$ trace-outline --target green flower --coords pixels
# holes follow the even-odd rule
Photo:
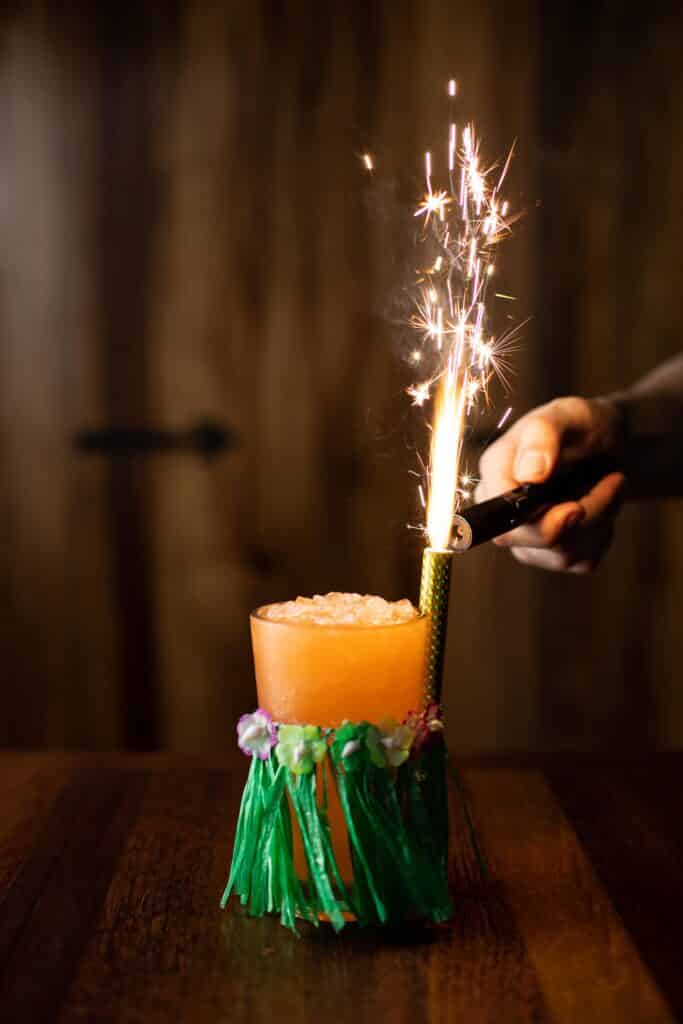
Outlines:
[[[378,728],[379,742],[389,766],[397,767],[407,760],[415,733],[409,725],[399,724],[393,719],[388,718],[381,721]]]
[[[278,732],[278,741],[275,751],[279,761],[297,775],[310,773],[316,764],[323,760],[327,751],[327,741],[322,737],[320,729],[316,726],[280,725]]]
[[[362,725],[346,722],[335,731],[333,744],[336,760],[341,761],[346,771],[356,771],[362,766],[364,756],[363,749],[364,731]]]
[[[362,767],[368,756],[374,765],[380,768],[397,767],[407,760],[416,731],[408,724],[399,724],[393,719],[383,719],[377,727],[367,722],[355,723],[345,722],[335,733],[333,744],[335,760],[342,763],[345,771],[355,771]]]
[[[382,742],[382,737],[380,731],[374,726],[368,725],[366,731],[365,740],[370,757],[373,763],[380,768],[386,767],[388,759],[385,749]]]

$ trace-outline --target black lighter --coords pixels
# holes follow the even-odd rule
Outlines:
[[[450,548],[457,553],[462,553],[509,531],[537,517],[550,506],[566,501],[577,500],[589,492],[598,481],[608,474],[620,470],[617,461],[606,456],[595,456],[568,464],[556,472],[546,482],[524,484],[510,491],[470,507],[454,516]]]

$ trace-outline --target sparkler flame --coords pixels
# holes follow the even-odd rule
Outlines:
[[[466,124],[460,132],[454,120],[450,119],[447,144],[448,188],[433,188],[435,162],[432,152],[425,153],[426,190],[413,215],[423,218],[422,242],[431,254],[429,269],[420,271],[419,279],[422,283],[409,324],[421,335],[422,344],[437,356],[437,370],[430,378],[414,384],[407,390],[415,405],[421,406],[434,394],[434,402],[426,501],[423,486],[419,489],[421,504],[426,506],[426,533],[430,547],[441,551],[449,545],[454,511],[472,478],[459,474],[467,418],[482,400],[488,401],[488,384],[495,374],[507,385],[506,371],[511,370],[506,357],[515,339],[516,329],[497,339],[487,332],[486,288],[494,269],[493,257],[496,244],[510,234],[509,202],[501,201],[500,188],[507,173],[514,147],[510,151],[498,179],[494,182],[494,167],[482,169],[478,139],[473,124]],[[450,79],[447,92],[452,104],[456,93],[456,82]]]
[[[444,549],[449,542],[456,499],[467,397],[467,392],[458,379],[458,375],[449,368],[440,384],[435,403],[430,454],[429,485],[427,502],[426,529],[431,548]]]

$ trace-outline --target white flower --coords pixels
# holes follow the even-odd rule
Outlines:
[[[241,750],[246,754],[253,757],[255,756],[262,760],[267,760],[273,747],[277,741],[277,734],[271,716],[261,708],[252,713],[241,716],[237,725],[238,743]]]
[[[360,748],[361,744],[359,739],[354,739],[346,742],[342,750],[342,758],[346,758],[357,752]]]

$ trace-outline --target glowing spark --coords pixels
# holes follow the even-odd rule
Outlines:
[[[431,307],[428,303],[422,303],[418,302],[416,305],[416,311],[410,319],[410,325],[421,332],[425,340],[435,340],[440,342],[444,332],[443,309],[441,306],[437,307],[435,316]]]
[[[470,246],[469,257],[468,272],[468,276],[472,276],[474,269],[476,257],[476,249],[477,241],[476,236],[473,236],[471,240]]]
[[[450,79],[448,85],[448,95],[451,97],[455,97],[456,93],[456,83],[455,79]]]
[[[515,297],[504,293],[495,293],[496,297],[511,301],[516,301]]]
[[[509,355],[516,350],[519,332],[526,322],[526,321],[515,326],[497,338],[492,337],[485,347],[488,354],[487,359],[487,365],[498,378],[507,390],[510,386],[509,376],[513,369]]]
[[[411,354],[411,360],[415,363],[419,363],[422,358],[422,353],[418,350],[414,350]]]
[[[373,158],[370,153],[366,153],[362,155],[362,160],[368,172],[372,172],[374,170],[375,166]]]
[[[412,399],[412,404],[419,407],[423,406],[430,396],[430,387],[428,382],[411,386],[406,389],[407,393]]]
[[[496,429],[499,430],[503,427],[509,418],[512,412],[512,407],[508,407],[498,423]]]
[[[495,268],[494,264],[489,264],[488,268],[487,269],[487,274],[488,276],[492,276],[495,270]]]
[[[425,172],[427,184],[428,192],[432,193],[431,192],[431,181],[432,171],[431,154],[429,151],[425,153]]]
[[[455,168],[456,146],[456,124],[451,122],[449,135],[448,158],[448,169],[451,173]]]
[[[415,217],[424,216],[426,225],[432,215],[436,215],[443,221],[445,217],[446,206],[452,201],[446,191],[435,193],[429,191],[425,196],[422,202],[417,208],[414,214]]]
[[[509,152],[496,188],[496,192],[500,189],[507,175],[511,162],[514,153],[515,145],[514,142]]]
[[[428,294],[430,302],[435,303],[437,302],[438,296],[436,290],[433,288],[431,288]]]
[[[480,363],[487,366],[491,361],[493,354],[492,345],[485,343],[481,343],[479,347]]]
[[[433,271],[438,273],[441,270],[443,262],[443,256],[438,256],[435,261]]]

